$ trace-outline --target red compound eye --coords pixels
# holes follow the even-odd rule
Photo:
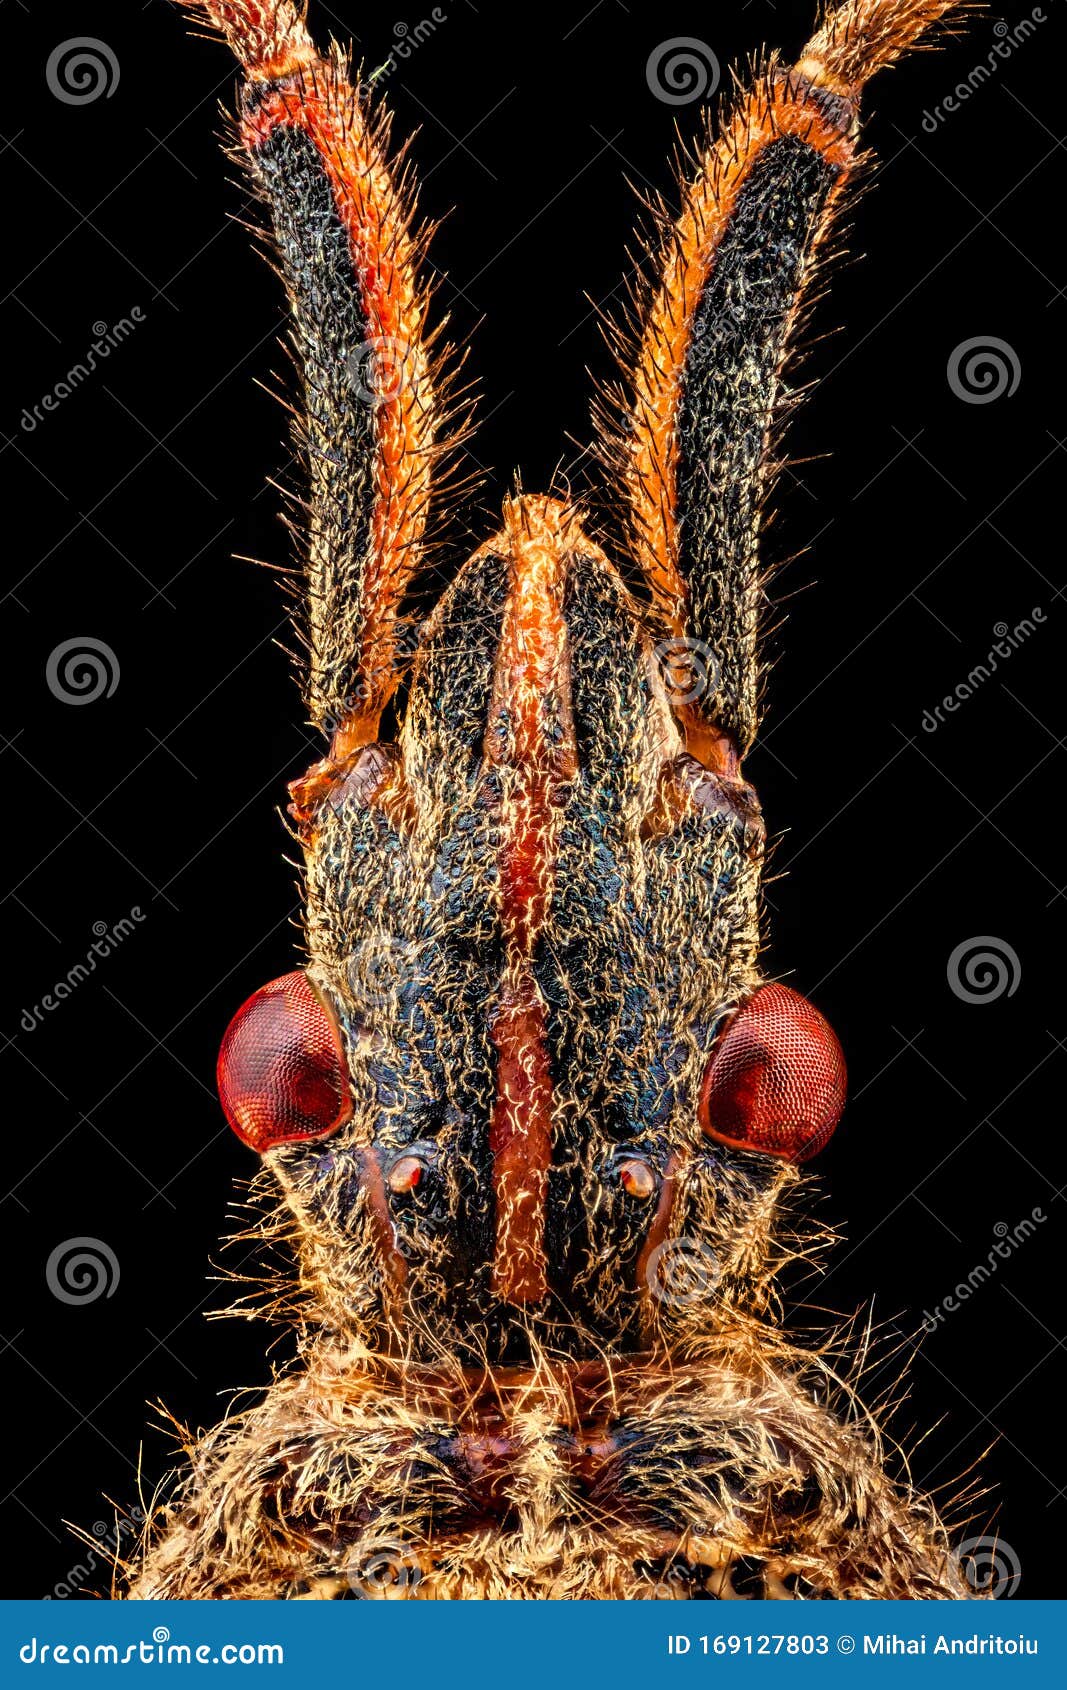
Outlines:
[[[840,1045],[828,1023],[806,999],[783,984],[769,984],[760,988],[732,1017],[720,1037],[704,1077],[699,1116],[703,1131],[710,1137],[733,1147],[760,1151],[803,1162],[817,1154],[829,1140],[843,1111],[846,1093],[846,1068]]]
[[[282,1143],[325,1137],[351,1116],[347,1068],[336,1023],[304,972],[293,972],[271,982],[248,999],[234,1017],[224,1035],[217,1066],[218,1092],[227,1121],[241,1140],[260,1153]]]

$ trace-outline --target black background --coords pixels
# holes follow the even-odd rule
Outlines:
[[[18,1562],[5,1594],[47,1595],[82,1557],[63,1521],[92,1527],[165,1473],[170,1447],[146,1405],[158,1399],[194,1426],[217,1419],[227,1390],[267,1378],[266,1329],[203,1318],[229,1296],[210,1276],[233,1185],[250,1160],[224,1128],[211,1085],[220,1032],[249,991],[293,966],[296,898],[276,810],[289,780],[317,753],[276,638],[285,632],[276,582],[231,554],[286,558],[267,475],[284,467],[281,414],[258,385],[279,368],[280,291],[229,216],[243,208],[212,139],[234,75],[221,47],[191,39],[166,3],[8,4],[4,117],[6,585],[4,653],[7,837],[4,1256],[7,1434],[2,1521]],[[970,1534],[996,1526],[1022,1566],[1021,1595],[1054,1595],[1066,1507],[1059,1235],[1063,1212],[1062,713],[1063,258],[1062,16],[1047,0],[1047,20],[958,111],[924,130],[922,120],[1025,11],[980,16],[965,39],[878,82],[867,132],[884,168],[853,212],[852,262],[838,274],[807,371],[821,382],[793,428],[768,554],[779,559],[808,548],[780,585],[791,597],[762,742],[747,766],[781,842],[770,898],[771,970],[789,970],[837,1026],[850,1060],[853,1102],[822,1165],[823,1211],[845,1234],[812,1302],[842,1312],[870,1303],[891,1347],[1036,1206],[1047,1219],[924,1343],[896,1429],[923,1484],[948,1485],[978,1457],[990,1491]],[[426,213],[453,212],[433,248],[445,304],[485,394],[477,457],[490,471],[485,511],[470,518],[483,536],[516,465],[536,491],[587,434],[588,367],[608,371],[591,304],[617,298],[637,209],[627,185],[668,187],[673,123],[694,134],[699,108],[662,104],[645,81],[649,54],[671,36],[701,37],[725,67],[765,41],[797,53],[809,6],[754,0],[730,8],[614,0],[519,9],[453,0],[441,25],[387,80],[400,136],[413,129]],[[107,41],[121,71],[110,97],[70,106],[48,92],[45,64],[59,42],[83,34]],[[82,1235],[105,1241],[121,1267],[114,1295],[74,1307],[49,1293],[45,1264],[56,1245]],[[82,635],[107,643],[120,669],[114,694],[75,708],[49,692],[45,664],[57,644]],[[976,336],[1007,341],[1021,371],[1017,390],[984,404],[960,399],[946,374],[955,347]],[[972,1004],[951,991],[946,968],[955,946],[986,934],[1017,955],[1016,990]],[[375,63],[430,9],[388,14],[336,0],[313,13]],[[1039,607],[1047,620],[934,734],[921,719],[988,654],[998,622],[1013,626]],[[145,319],[101,369],[30,432],[19,419],[133,306]],[[72,997],[27,1033],[20,1017],[135,905],[145,919]],[[874,1395],[896,1363],[875,1365]]]

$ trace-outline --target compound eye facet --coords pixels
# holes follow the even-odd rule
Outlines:
[[[237,1012],[224,1035],[217,1065],[217,1084],[222,1107],[232,1129],[243,1142],[261,1153],[279,1144],[323,1138],[341,1126],[352,1114],[347,1066],[336,1021],[305,972],[294,972],[278,978],[252,995]]]
[[[816,1155],[828,1142],[843,1112],[846,1094],[846,1067],[840,1044],[826,1020],[805,998],[785,985],[774,983],[760,987],[733,1015],[720,1036],[705,1073],[698,1117],[704,1132],[714,1140],[736,1148],[769,1153],[800,1163]]]

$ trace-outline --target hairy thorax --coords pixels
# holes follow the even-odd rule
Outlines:
[[[202,1478],[195,1501],[147,1561],[134,1593],[141,1596],[357,1598],[840,1598],[959,1597],[970,1593],[933,1513],[887,1484],[876,1445],[856,1428],[839,1425],[822,1404],[831,1376],[794,1355],[763,1350],[751,1334],[738,1330],[685,1364],[648,1352],[620,1360],[465,1373],[415,1369],[321,1354],[308,1373],[275,1387],[261,1406],[211,1435],[199,1453]]]

